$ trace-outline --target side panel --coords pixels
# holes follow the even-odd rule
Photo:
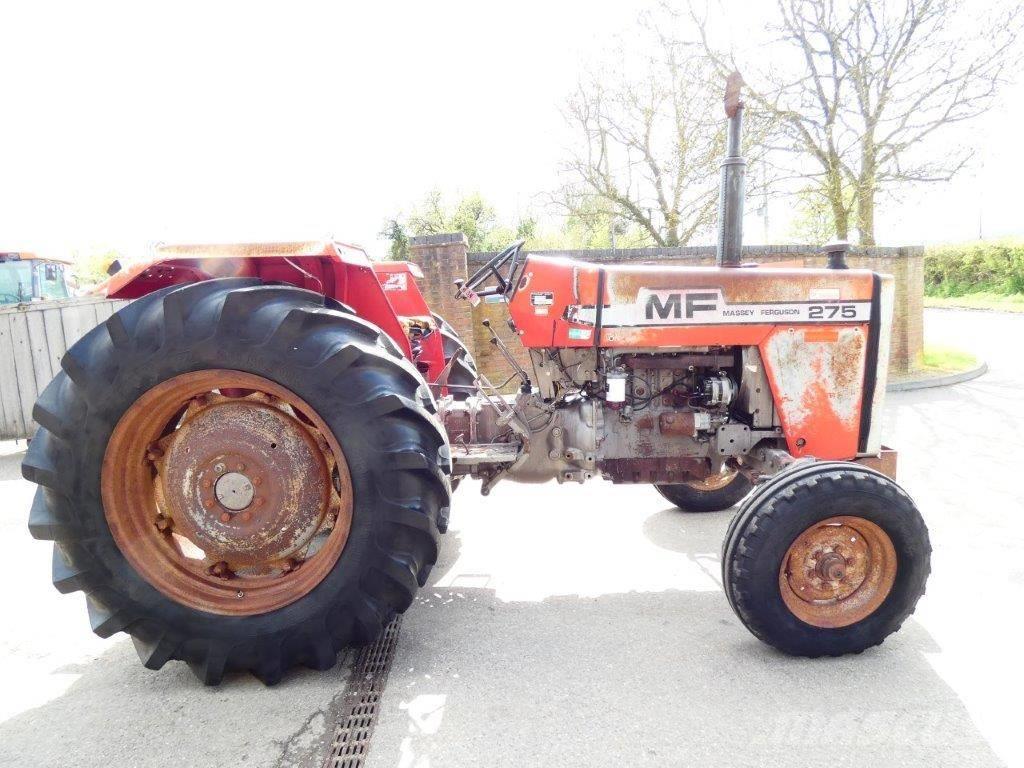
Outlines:
[[[857,455],[860,430],[860,420],[867,341],[867,325],[849,325],[822,329],[796,326],[780,327],[773,330],[759,347],[789,451],[793,456],[812,456],[822,459],[850,459]]]

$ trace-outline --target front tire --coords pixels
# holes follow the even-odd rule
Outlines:
[[[721,511],[732,507],[744,498],[749,492],[752,486],[749,480],[740,472],[734,470],[716,475],[712,475],[705,479],[681,484],[655,485],[656,490],[667,500],[684,512],[700,513]]]
[[[926,525],[912,500],[894,481],[874,471],[852,463],[824,462],[795,465],[769,481],[748,498],[731,525],[723,547],[722,574],[726,595],[737,616],[755,636],[789,655],[812,657],[857,653],[885,641],[913,611],[924,590],[930,570],[930,544]]]
[[[227,671],[250,671],[270,685],[294,664],[329,669],[344,646],[372,641],[394,613],[407,609],[437,558],[439,530],[446,524],[450,499],[450,461],[445,438],[433,414],[433,401],[420,376],[376,327],[343,311],[335,302],[315,293],[242,278],[167,288],[137,300],[86,335],[64,356],[63,370],[41,395],[33,413],[40,427],[22,466],[25,478],[39,485],[28,524],[33,537],[54,540],[53,579],[59,591],[85,590],[92,629],[103,638],[123,630],[131,635],[144,665],[155,670],[171,659],[185,660],[205,684],[218,684]],[[263,434],[267,443],[253,460],[265,469],[258,490],[271,503],[243,508],[253,494],[252,468],[211,458],[212,474],[192,487],[161,480],[155,507],[139,492],[148,477],[177,476],[160,464],[172,451],[183,424],[200,431],[187,448],[199,450],[217,440],[219,424],[246,450]],[[298,509],[297,503],[325,505],[314,522],[337,516],[326,531],[298,525],[289,535],[324,535],[320,546],[273,539],[261,550],[228,529],[237,522],[242,533],[260,525],[260,513]],[[158,560],[174,550],[170,536],[180,530],[200,536],[200,543],[229,553],[205,571],[197,554],[193,564]],[[278,446],[279,434],[293,441],[301,469],[329,467],[328,482],[296,482],[267,458]],[[151,414],[166,406],[161,387],[190,399],[139,456],[133,431],[154,428]],[[155,565],[123,542],[147,537]],[[346,537],[336,552],[328,542],[344,526]],[[211,407],[226,410],[196,427]],[[186,574],[172,584],[163,577],[175,569]],[[222,594],[237,595],[237,608],[220,599]],[[130,414],[139,420],[118,431]],[[233,475],[223,489],[217,477]],[[346,497],[351,520],[343,521]]]

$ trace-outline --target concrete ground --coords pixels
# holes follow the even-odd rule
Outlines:
[[[971,349],[990,362],[990,373],[968,384],[890,395],[886,413],[888,441],[900,449],[900,480],[920,505],[932,531],[934,572],[915,616],[882,646],[855,657],[814,661],[784,657],[751,637],[729,609],[719,585],[719,547],[730,513],[689,516],[672,509],[653,489],[595,482],[582,487],[500,485],[484,500],[473,483],[459,489],[443,556],[430,584],[406,615],[369,760],[371,766],[671,765],[748,766],[787,764],[946,766],[1024,765],[1019,717],[1024,671],[1018,651],[1024,593],[1024,511],[1015,462],[1024,430],[1024,360],[1016,353],[1024,336],[1024,316],[927,310],[926,331],[930,340]],[[49,586],[50,548],[29,538],[24,526],[32,489],[19,478],[19,448],[7,443],[0,452],[0,539],[8,544],[0,564],[0,765],[23,766],[255,766],[318,765],[349,672],[346,662],[330,673],[294,672],[272,690],[245,676],[231,679],[218,689],[203,689],[179,663],[155,673],[142,669],[126,636],[103,641],[90,634],[81,595],[61,596]]]

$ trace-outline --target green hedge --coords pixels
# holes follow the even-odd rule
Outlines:
[[[959,296],[979,292],[988,292],[1004,295],[1024,293],[1024,240],[1005,240],[1001,241],[981,241],[970,243],[927,247],[924,262],[926,295],[937,296]]]

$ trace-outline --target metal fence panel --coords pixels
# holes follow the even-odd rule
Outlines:
[[[90,330],[129,302],[88,297],[0,307],[0,426],[0,440],[29,438],[37,430],[31,415],[33,405],[39,394],[60,370],[60,361],[67,349]]]

